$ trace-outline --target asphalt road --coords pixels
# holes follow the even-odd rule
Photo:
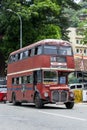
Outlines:
[[[3,104],[5,103],[0,103],[0,130],[87,130],[87,103],[83,103],[75,104],[74,108],[69,110],[70,109],[66,109],[66,107],[62,105],[47,105],[42,109],[36,109],[34,105],[32,104],[24,104],[21,106],[13,106],[13,105],[9,103]]]

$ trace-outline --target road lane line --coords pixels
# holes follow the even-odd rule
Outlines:
[[[43,111],[38,111],[41,113],[51,115],[61,117],[70,119],[82,121],[87,121],[87,119],[83,118],[81,118],[70,116],[59,114],[52,113]]]

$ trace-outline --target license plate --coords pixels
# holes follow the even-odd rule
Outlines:
[[[64,103],[62,102],[56,102],[56,105],[62,105]]]

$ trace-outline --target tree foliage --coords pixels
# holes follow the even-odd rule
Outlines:
[[[78,28],[80,31],[78,32],[82,35],[83,35],[82,43],[85,44],[87,44],[87,0],[83,1],[85,2],[80,3],[81,8],[79,16],[81,20],[80,21],[78,24]]]
[[[63,39],[67,40],[68,39],[66,30],[69,26],[69,19],[70,19],[64,9],[66,8],[70,9],[72,8],[76,10],[77,8],[78,10],[78,5],[71,0],[31,0],[32,1],[28,0],[1,0],[0,17],[0,36],[2,36],[2,38],[0,38],[0,47],[3,53],[6,54],[5,57],[7,59],[10,52],[11,52],[19,48],[20,44],[20,37],[19,33],[20,27],[19,19],[16,14],[12,12],[8,12],[7,9],[12,9],[12,10],[20,15],[22,19],[23,27],[23,47],[32,43],[39,40],[47,38]]]
[[[3,38],[1,42],[2,46],[1,46],[3,51],[7,53],[7,55],[12,51],[19,48],[19,41],[20,37],[19,32],[20,28],[19,24],[19,18],[15,14],[11,12],[7,12],[7,9],[11,9],[20,15],[22,19],[23,27],[23,46],[25,46],[43,38],[61,38],[61,31],[59,26],[55,25],[55,22],[51,20],[55,20],[56,16],[59,15],[60,9],[60,7],[54,3],[49,0],[44,1],[40,2],[35,1],[35,5],[34,3],[30,6],[27,2],[16,0],[15,2],[10,0],[5,0],[3,1],[2,2],[2,13],[0,16],[0,25],[1,31],[0,29],[0,34],[3,35]],[[49,32],[50,30],[50,34]],[[8,47],[8,51],[7,49]]]

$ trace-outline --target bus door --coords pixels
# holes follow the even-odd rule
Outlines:
[[[23,87],[24,91],[23,94],[23,98],[29,100],[29,102],[33,102],[34,94],[36,91],[39,92],[41,87],[42,75],[41,77],[42,71],[40,70],[36,70],[38,71],[34,71],[31,75],[27,76],[27,80],[28,84],[24,85],[24,89]]]
[[[21,82],[23,83],[22,86],[22,92],[21,90],[22,94],[23,100],[29,100],[27,101],[32,102],[34,90],[33,89],[33,74],[28,74],[30,75],[24,76],[22,78],[23,81]]]
[[[37,70],[35,71],[29,75],[27,76],[23,76],[22,79],[22,96],[24,100],[29,100],[31,103],[33,100],[34,94],[36,91],[39,92],[41,87],[42,76],[40,75],[42,75],[42,71],[41,70]]]
[[[41,88],[42,83],[41,85],[42,81],[42,70],[36,70],[38,71],[34,71],[33,74],[34,79],[33,82],[33,87],[34,91],[40,92],[40,91],[42,87]]]

